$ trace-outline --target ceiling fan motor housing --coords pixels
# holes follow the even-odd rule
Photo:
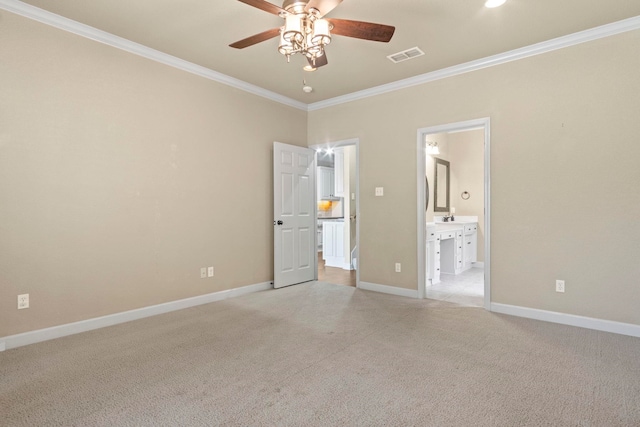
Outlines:
[[[309,1],[291,0],[285,0],[283,4],[282,8],[289,12],[294,14],[298,14],[303,13],[308,2]]]

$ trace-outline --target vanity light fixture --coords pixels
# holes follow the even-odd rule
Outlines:
[[[440,153],[437,142],[431,142],[427,141],[426,153],[430,155],[439,154],[441,154]]]

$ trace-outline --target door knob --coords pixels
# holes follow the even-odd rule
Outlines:
[[[276,222],[274,220],[274,225],[283,225],[283,221],[279,220]]]

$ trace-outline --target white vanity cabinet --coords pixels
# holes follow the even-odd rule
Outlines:
[[[427,281],[433,284],[439,283],[441,274],[459,274],[472,267],[472,263],[477,261],[477,222],[457,223],[437,223],[426,226],[426,236],[427,240],[426,251]]]
[[[472,263],[477,262],[477,223],[465,225],[464,230],[463,242],[464,264],[464,270],[472,267]]]
[[[344,250],[344,221],[324,221],[322,224],[323,260],[325,260],[325,266],[343,268],[345,255]]]
[[[448,274],[460,274],[463,270],[463,233],[462,229],[452,229],[440,233],[441,259],[441,273]]]
[[[335,188],[334,179],[334,169],[329,167],[319,166],[317,169],[317,196],[318,200],[330,200],[335,198],[334,193]]]
[[[440,236],[435,227],[427,227],[427,238],[426,257],[427,279],[433,284],[440,282]]]

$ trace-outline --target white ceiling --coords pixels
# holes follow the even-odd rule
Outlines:
[[[345,0],[327,17],[367,21],[396,26],[396,31],[392,41],[387,44],[335,36],[327,49],[328,65],[312,73],[301,70],[306,61],[301,56],[294,56],[289,64],[277,51],[277,38],[242,50],[232,49],[229,44],[259,32],[282,25],[281,18],[234,0],[26,0],[23,2],[93,27],[307,104],[313,103],[497,54],[640,15],[640,0],[507,0],[507,4],[495,9],[485,9],[483,0]],[[414,60],[393,64],[386,56],[416,46],[427,54]],[[315,89],[310,95],[302,91],[303,79]]]

